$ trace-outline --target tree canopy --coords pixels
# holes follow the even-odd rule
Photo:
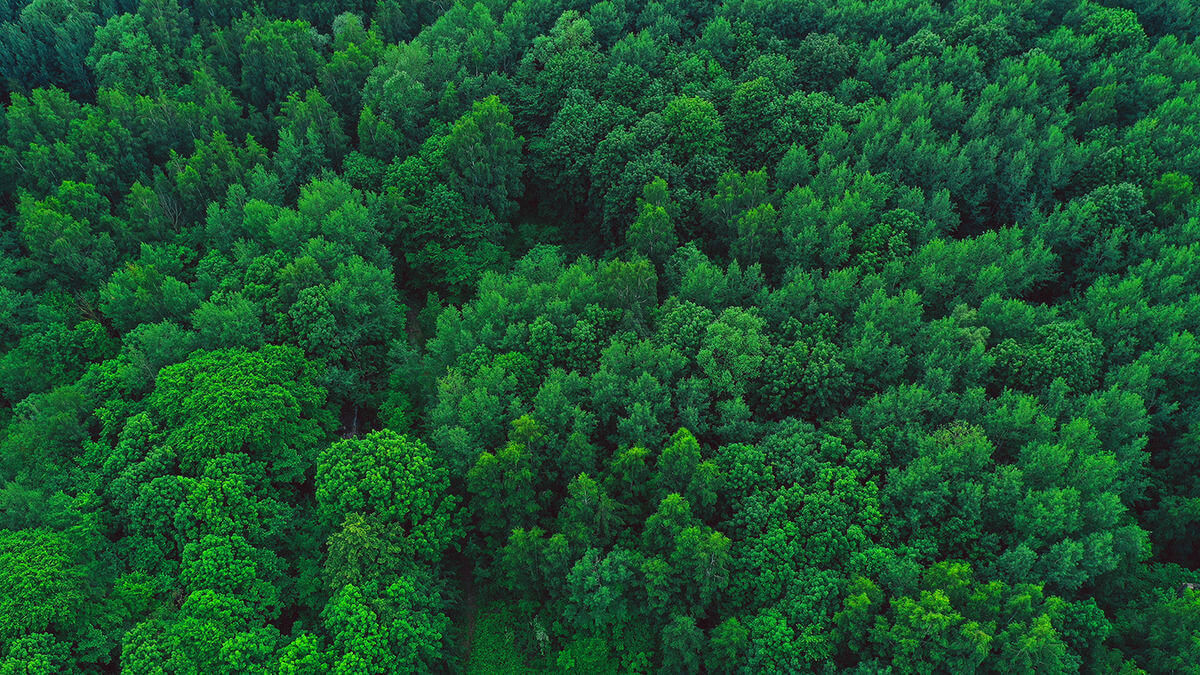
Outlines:
[[[1046,2],[558,0],[416,1],[0,0],[0,673],[379,673],[386,672],[787,673],[1200,673],[1200,11],[1191,0]]]

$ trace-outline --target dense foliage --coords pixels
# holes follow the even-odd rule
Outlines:
[[[1190,0],[725,0],[514,0],[446,1],[0,0],[0,672],[318,673],[575,671],[588,673],[997,672],[1200,673],[1200,8]]]

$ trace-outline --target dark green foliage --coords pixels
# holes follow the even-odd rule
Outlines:
[[[1055,3],[556,1],[0,0],[0,673],[262,673],[503,672],[670,673],[1195,672],[1200,658],[1200,457],[1200,13],[1191,0]]]

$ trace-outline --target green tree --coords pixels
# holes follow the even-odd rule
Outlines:
[[[524,167],[520,157],[524,139],[513,133],[513,116],[497,96],[492,96],[474,104],[471,111],[452,125],[439,148],[442,158],[440,169],[447,186],[462,196],[468,209],[486,210],[499,222],[504,223],[515,213],[516,202],[523,190],[521,178]]]
[[[21,637],[48,632],[70,636],[86,601],[85,582],[87,571],[72,560],[71,541],[61,533],[39,529],[35,530],[0,530],[0,567],[3,571],[4,590],[0,598],[4,619],[0,624],[0,632],[5,642],[11,645]]]
[[[332,425],[329,412],[325,407],[325,391],[315,383],[317,369],[294,347],[268,345],[253,352],[242,350],[223,350],[195,353],[185,362],[161,370],[148,403],[152,414],[167,428],[167,439],[179,452],[181,466],[194,473],[208,460],[228,452],[245,452],[254,460],[267,462],[270,479],[280,483],[301,482],[316,463],[318,447],[328,439]]]
[[[254,16],[246,15],[235,21],[239,33],[245,34],[237,46],[241,76],[240,87],[246,100],[260,108],[273,108],[282,104],[291,93],[303,91],[315,83],[316,74],[323,61],[321,53],[324,38],[304,21],[271,20],[259,14]]]
[[[638,200],[638,215],[629,228],[626,238],[634,250],[661,266],[677,244],[677,239],[671,213],[673,206],[670,200],[666,182],[660,177],[645,186],[643,197]]]
[[[724,133],[724,125],[713,104],[708,101],[694,97],[680,97],[671,101],[664,110],[662,122],[666,133],[668,159],[676,163],[681,164],[698,157],[719,157],[728,149]]]
[[[375,517],[384,522],[399,525],[399,531],[393,531],[407,554],[435,564],[453,547],[457,548],[462,533],[456,497],[449,490],[450,480],[448,471],[424,443],[388,430],[370,433],[363,438],[338,441],[321,451],[317,464],[316,491],[319,517],[328,527],[337,524],[347,515],[355,513]]]
[[[376,594],[348,584],[333,597],[322,613],[322,619],[332,638],[333,673],[357,673],[397,667],[409,672],[427,672],[442,667],[445,659],[444,644],[451,623],[443,612],[441,596],[418,579],[404,576]]]
[[[103,199],[92,185],[65,181],[55,188],[53,195],[37,201],[30,196],[22,199],[18,206],[18,227],[30,255],[40,265],[38,275],[54,280],[63,290],[79,293],[95,288],[101,276],[111,269],[116,253],[111,235],[106,206]]]

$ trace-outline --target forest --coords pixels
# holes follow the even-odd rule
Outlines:
[[[1200,3],[1189,0],[45,0],[0,1],[0,675],[65,673],[294,674],[464,673],[1200,673]]]

